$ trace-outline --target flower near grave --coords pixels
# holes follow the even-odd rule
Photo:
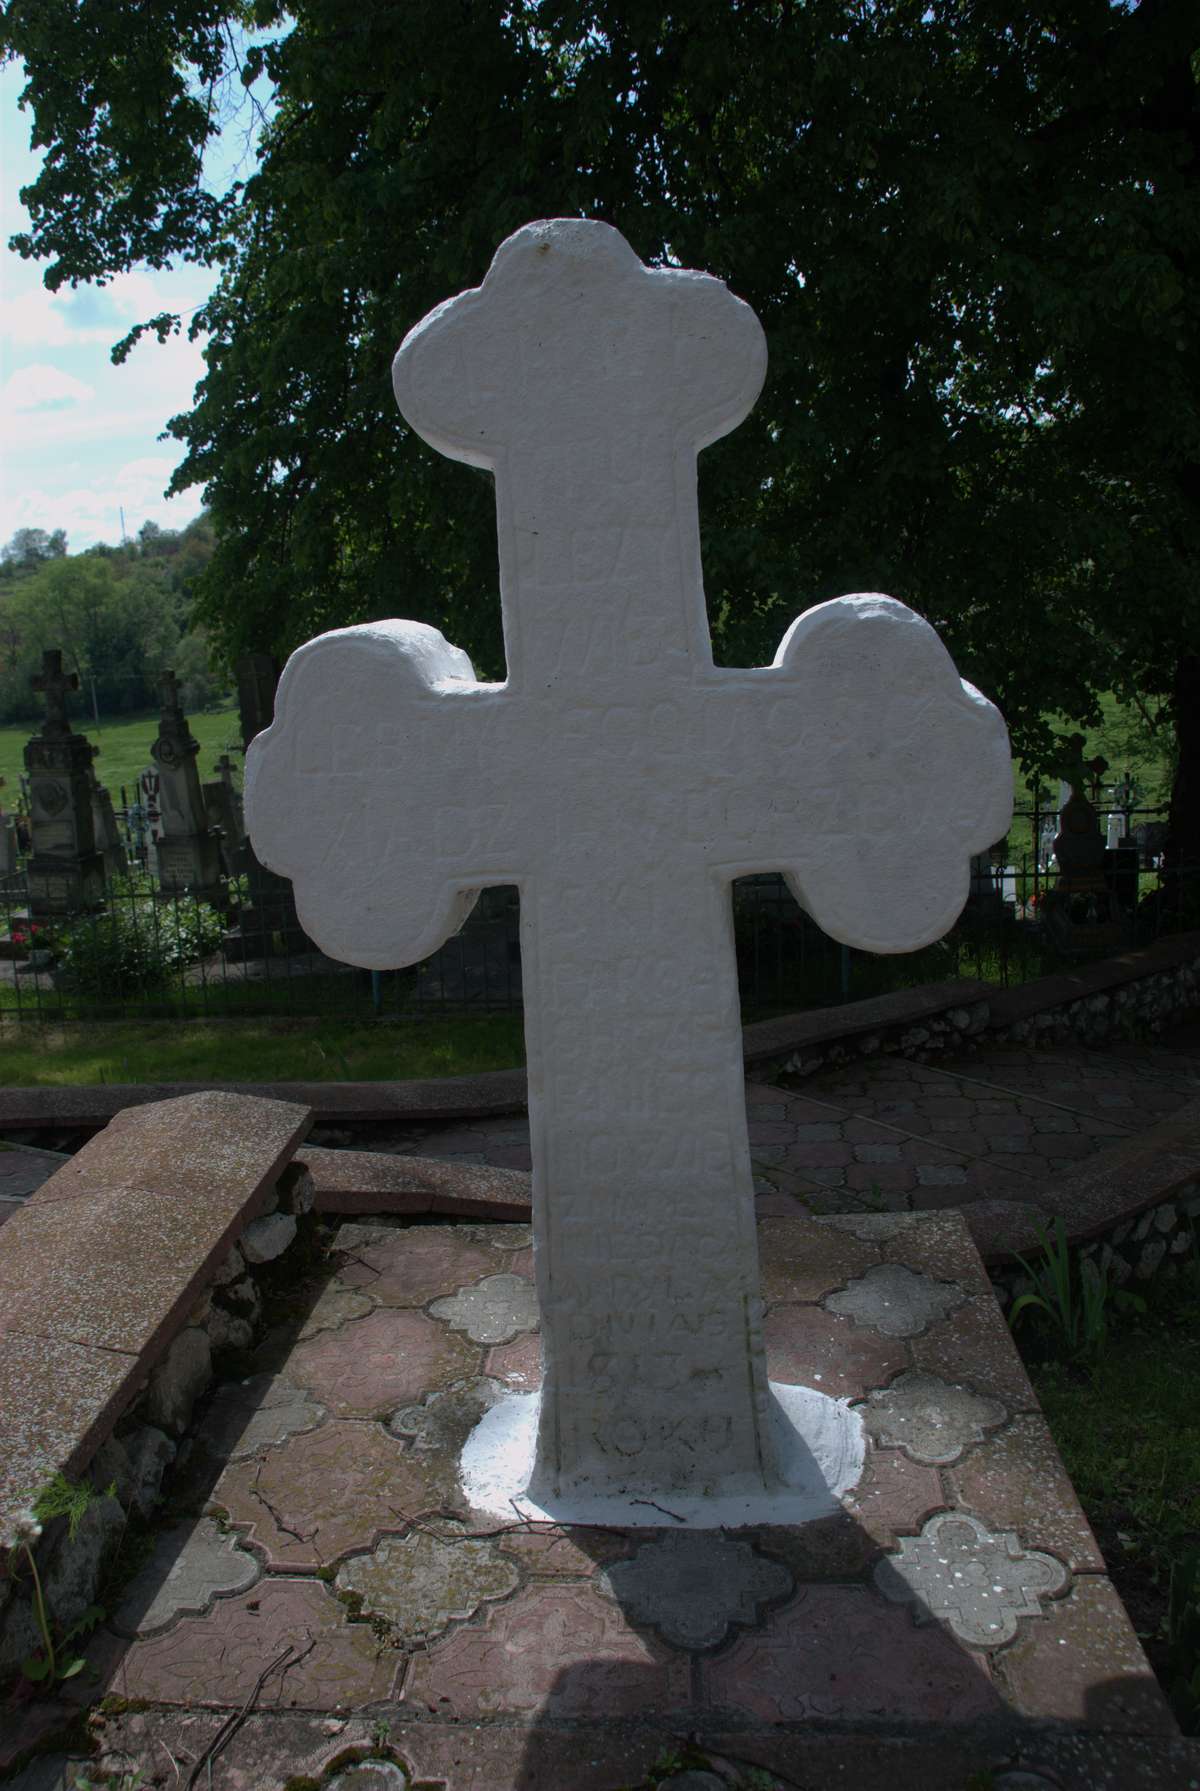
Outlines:
[[[27,1508],[17,1513],[12,1524],[13,1543],[30,1545],[36,1542],[43,1534],[43,1526],[32,1509]]]

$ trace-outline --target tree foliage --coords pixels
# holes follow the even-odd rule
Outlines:
[[[62,650],[65,666],[79,676],[83,704],[94,717],[142,711],[157,702],[159,674],[172,665],[182,680],[185,702],[199,708],[217,694],[203,637],[188,632],[192,594],[212,551],[211,525],[203,517],[177,533],[146,524],[137,540],[119,548],[99,547],[74,557],[67,553],[65,533],[21,530],[0,553],[0,721],[35,720],[45,711],[31,684],[47,647]],[[35,533],[62,548],[30,559],[23,538]]]
[[[842,590],[885,588],[934,619],[966,672],[998,699],[1027,758],[1049,757],[1048,710],[1092,721],[1097,693],[1113,688],[1181,712],[1200,672],[1200,118],[1196,81],[1200,17],[1193,0],[1056,0],[1050,7],[953,0],[437,0],[361,8],[339,0],[222,4],[220,0],[8,0],[3,42],[22,58],[46,171],[24,195],[33,219],[20,251],[47,258],[50,285],[183,255],[221,266],[218,288],[191,327],[209,332],[207,371],[193,410],[170,425],[188,450],[175,485],[203,481],[219,539],[200,602],[222,647],[287,650],[318,628],[397,612],[438,623],[492,674],[501,668],[490,480],[441,459],[405,430],[392,407],[387,368],[402,334],[436,302],[480,278],[503,235],[535,216],[585,214],[618,226],[643,258],[715,271],[759,311],[771,354],[767,388],[749,422],[700,461],[705,577],[718,654],[734,662],[766,658],[794,612]],[[220,128],[222,82],[270,84],[259,166],[245,183],[213,196],[197,177],[204,144]],[[1192,845],[1200,857],[1200,786],[1192,782]]]

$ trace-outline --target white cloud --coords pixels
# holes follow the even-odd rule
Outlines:
[[[8,346],[19,348],[101,346],[107,349],[126,332],[131,324],[179,307],[180,298],[169,296],[151,276],[140,272],[119,273],[105,287],[60,288],[56,293],[48,291],[30,267],[25,276],[36,282],[0,301],[0,339]],[[22,266],[14,257],[8,257],[8,285],[21,284],[16,269]]]
[[[147,519],[167,529],[182,529],[201,509],[199,487],[168,501],[162,494],[174,470],[175,459],[165,454],[129,459],[114,472],[63,489],[27,488],[0,507],[0,541],[7,541],[19,527],[65,528],[70,551],[77,552],[100,541],[116,544],[120,540],[122,508],[126,532],[133,537]]]
[[[48,363],[33,363],[12,374],[0,391],[0,403],[6,411],[27,412],[54,409],[87,401],[96,395],[93,387]]]

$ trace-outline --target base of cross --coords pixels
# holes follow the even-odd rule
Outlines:
[[[541,1392],[507,1394],[491,1407],[467,1439],[460,1462],[461,1485],[471,1506],[486,1513],[565,1523],[663,1527],[664,1516],[697,1529],[804,1523],[836,1513],[841,1497],[858,1483],[865,1461],[865,1435],[860,1415],[845,1402],[808,1387],[771,1381],[769,1385],[771,1461],[768,1472],[756,1477],[722,1475],[720,1460],[713,1460],[711,1481],[697,1487],[667,1491],[630,1480],[627,1486],[577,1484],[553,1488],[538,1466],[537,1445]]]

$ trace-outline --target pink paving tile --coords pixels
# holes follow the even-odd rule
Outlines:
[[[833,1397],[863,1398],[872,1388],[885,1385],[909,1363],[903,1342],[855,1325],[851,1319],[812,1306],[780,1306],[769,1311],[764,1326],[768,1373],[773,1380],[813,1387]]]
[[[604,1567],[632,1552],[635,1543],[628,1537],[600,1529],[574,1529],[557,1526],[547,1526],[526,1530],[513,1529],[498,1544],[501,1551],[517,1560],[531,1579],[581,1578],[593,1576]]]
[[[1038,1403],[994,1297],[990,1293],[973,1296],[925,1333],[911,1340],[913,1362],[917,1367],[951,1381],[969,1386],[973,1392],[1000,1399],[1011,1411],[1038,1411]]]
[[[915,1627],[906,1609],[890,1607],[864,1586],[804,1586],[790,1604],[772,1614],[758,1631],[741,1636],[726,1652],[702,1663],[701,1674],[708,1703],[769,1724],[823,1721],[901,1720],[951,1725],[976,1722],[1004,1709],[985,1660],[960,1647],[938,1626]]]
[[[512,1342],[491,1348],[487,1353],[484,1366],[485,1374],[501,1381],[513,1391],[532,1391],[541,1384],[541,1347],[539,1334],[531,1333],[517,1338]]]
[[[531,1586],[410,1661],[400,1690],[404,1702],[444,1718],[476,1720],[503,1715],[557,1719],[616,1719],[650,1711],[659,1716],[690,1702],[690,1673],[687,1659],[631,1627],[616,1603],[586,1584]]]
[[[940,1476],[936,1468],[911,1461],[900,1449],[870,1446],[862,1478],[843,1501],[847,1513],[870,1538],[884,1550],[895,1549],[899,1535],[917,1535],[925,1519],[947,1505]]]
[[[1176,1733],[1176,1724],[1118,1597],[1106,1578],[1084,1575],[1065,1598],[1044,1602],[1044,1617],[1021,1624],[1016,1638],[996,1659],[996,1673],[1012,1705],[1025,1717],[1143,1735]]]
[[[218,1600],[204,1619],[185,1619],[161,1635],[135,1642],[122,1652],[110,1644],[104,1671],[105,1689],[118,1696],[170,1704],[240,1708],[251,1698],[261,1673],[290,1647],[293,1657],[265,1680],[254,1702],[265,1710],[305,1706],[328,1710],[353,1708],[389,1696],[397,1671],[397,1655],[380,1647],[369,1625],[348,1623],[345,1609],[319,1581],[286,1579],[261,1582],[241,1597]]]
[[[334,1242],[335,1251],[346,1252],[350,1259],[339,1266],[336,1278],[339,1285],[367,1292],[383,1306],[420,1307],[498,1270],[498,1254],[485,1244],[473,1242],[454,1227],[424,1225],[395,1228],[342,1227]]]
[[[957,1216],[925,1216],[915,1223],[897,1231],[879,1242],[883,1260],[900,1264],[943,1280],[954,1281],[968,1291],[992,1297],[991,1283],[970,1235]]]
[[[763,1218],[758,1225],[759,1250],[762,1296],[770,1306],[785,1302],[811,1302],[863,1273],[878,1260],[878,1248],[843,1231],[821,1225],[808,1218]]]
[[[1016,1416],[1004,1429],[973,1448],[946,1472],[957,1504],[980,1518],[992,1530],[1015,1531],[1023,1547],[1040,1549],[1056,1555],[1075,1572],[1104,1573],[1104,1562],[1043,1417],[1029,1413]]]
[[[415,1451],[377,1425],[332,1421],[318,1430],[295,1437],[261,1457],[231,1464],[221,1475],[211,1499],[263,1556],[270,1571],[314,1572],[351,1552],[368,1552],[383,1532],[402,1533],[411,1518],[452,1502],[457,1494],[457,1462],[448,1452]]]
[[[289,1354],[286,1371],[290,1380],[310,1391],[335,1417],[370,1418],[478,1370],[480,1348],[422,1312],[384,1308],[340,1328],[298,1344]]]

